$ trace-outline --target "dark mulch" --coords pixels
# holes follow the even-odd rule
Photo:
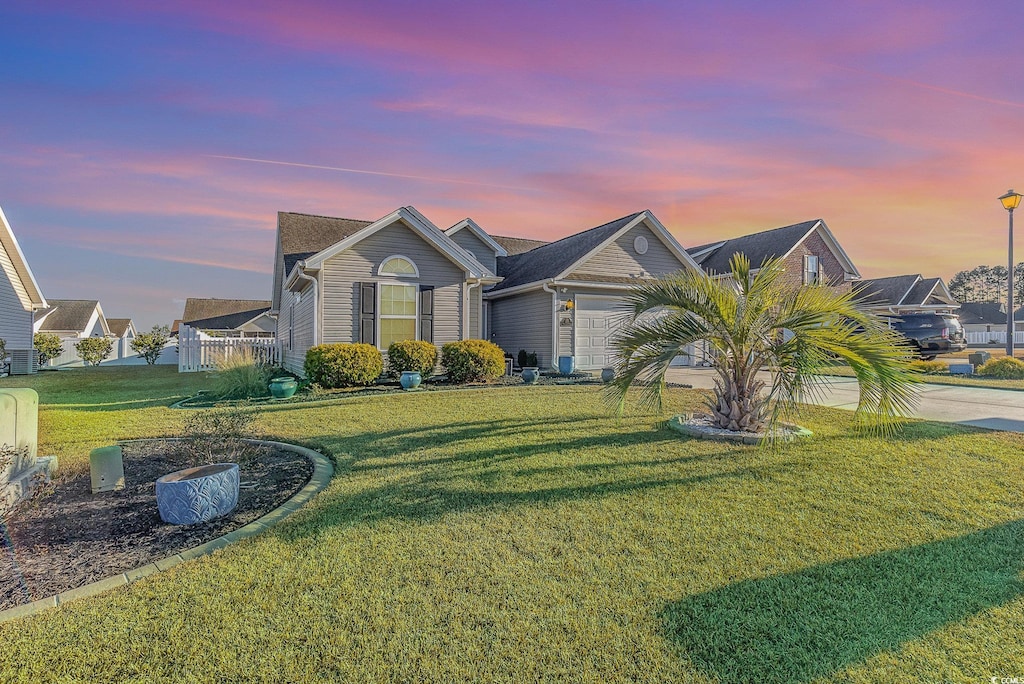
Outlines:
[[[142,566],[196,546],[247,524],[282,504],[308,482],[313,470],[311,461],[293,452],[264,448],[254,449],[240,464],[240,491],[238,505],[230,515],[198,525],[178,526],[163,523],[159,517],[155,495],[156,478],[187,466],[173,442],[153,441],[124,445],[125,490],[92,494],[89,472],[56,480],[51,487],[9,514],[5,529],[0,521],[0,610],[59,593]]]

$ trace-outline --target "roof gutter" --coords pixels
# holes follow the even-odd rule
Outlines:
[[[556,359],[558,352],[557,348],[559,328],[558,313],[558,296],[557,289],[553,289],[549,286],[554,285],[554,281],[549,281],[542,284],[541,289],[546,292],[552,294],[552,320],[551,324],[552,340],[552,348],[551,346],[552,356],[550,362],[551,369],[557,368]]]
[[[312,323],[313,345],[319,344],[319,309],[318,282],[316,278],[304,272],[305,262],[300,260],[293,268],[287,282],[286,286],[290,291],[295,282],[302,281],[312,285],[313,291],[313,319]],[[294,322],[290,318],[289,325],[294,327]]]

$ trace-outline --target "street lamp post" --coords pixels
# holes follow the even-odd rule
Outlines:
[[[1011,189],[999,199],[1004,207],[1009,213],[1008,258],[1008,285],[1007,308],[1007,330],[1006,353],[1008,357],[1012,358],[1014,354],[1014,313],[1013,308],[1014,272],[1013,249],[1013,212],[1020,204],[1022,195]]]

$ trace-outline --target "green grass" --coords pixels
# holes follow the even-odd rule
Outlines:
[[[930,423],[913,423],[894,441],[857,437],[847,412],[809,408],[802,421],[816,436],[777,451],[676,437],[650,414],[611,419],[597,387],[581,386],[358,397],[318,406],[287,405],[262,408],[259,423],[265,433],[319,446],[334,456],[339,470],[330,487],[297,515],[265,534],[119,590],[0,627],[0,679],[31,681],[440,681],[891,682],[979,681],[1020,675],[1024,656],[1024,436]],[[174,432],[181,412],[146,404],[141,390],[124,398],[144,407],[95,410],[86,397],[116,405],[115,373],[101,379],[102,368],[60,375],[92,383],[81,393],[38,377],[44,438],[67,462],[79,462],[80,444],[129,434]],[[174,378],[156,369],[131,370],[162,399],[194,390],[201,377]],[[694,410],[701,401],[696,391],[670,390],[668,411]],[[77,437],[57,422],[106,415],[101,423],[84,422]]]

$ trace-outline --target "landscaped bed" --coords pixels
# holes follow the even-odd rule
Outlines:
[[[331,485],[301,510],[268,532],[117,590],[0,626],[0,681],[561,681],[770,682],[980,681],[1019,675],[1024,656],[1024,436],[918,421],[892,440],[858,436],[848,412],[813,407],[798,420],[815,435],[777,450],[681,437],[663,425],[669,415],[701,410],[704,394],[670,389],[664,414],[612,416],[595,386],[514,387],[471,392],[425,392],[366,397],[320,405],[270,405],[261,409],[258,427],[265,433],[334,455],[338,467]],[[119,437],[176,434],[189,412],[168,409],[170,386],[182,397],[195,393],[203,378],[173,378],[160,369],[131,369],[135,393],[119,402],[113,389],[128,376],[99,369],[81,370],[89,391],[40,384],[42,434],[49,452],[80,469],[87,445]],[[148,382],[162,403],[147,401],[141,388]],[[29,385],[42,379],[13,378],[0,385]]]
[[[19,507],[6,521],[7,540],[0,554],[0,610],[63,592],[157,561],[237,529],[281,505],[308,481],[314,467],[307,459],[292,452],[253,447],[241,466],[241,483],[237,507],[229,514],[202,524],[180,526],[163,523],[156,508],[155,479],[186,466],[177,443],[162,440],[124,445],[125,489],[93,494],[88,472],[59,477],[32,500]]]

